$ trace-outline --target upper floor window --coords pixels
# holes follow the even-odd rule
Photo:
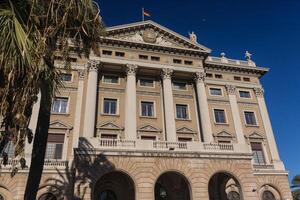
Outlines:
[[[53,99],[52,110],[53,113],[67,113],[68,99],[67,97],[57,97]]]
[[[256,119],[255,117],[255,113],[251,111],[244,111],[245,119],[247,125],[257,125]]]
[[[177,64],[181,64],[182,62],[182,60],[180,59],[173,59],[173,63]]]
[[[116,140],[117,138],[117,134],[101,134],[101,139],[109,139]]]
[[[250,78],[248,77],[243,77],[243,81],[248,82],[250,82]]]
[[[239,81],[241,81],[241,77],[237,76],[234,76],[234,80]]]
[[[109,114],[113,115],[117,114],[117,99],[104,98],[103,109],[103,113],[105,114]]]
[[[187,88],[187,86],[185,82],[173,82],[173,88],[177,90],[186,90]]]
[[[139,80],[139,82],[140,86],[147,87],[154,87],[154,80],[148,79],[143,79],[143,78]]]
[[[220,88],[210,88],[210,95],[217,96],[222,96],[222,89]]]
[[[192,138],[186,137],[178,137],[178,142],[192,142]]]
[[[222,79],[223,78],[222,74],[215,74],[215,78],[218,79]]]
[[[123,52],[115,52],[115,56],[120,57],[124,57],[125,55],[125,53]]]
[[[8,158],[14,158],[15,147],[12,141],[9,141],[5,147],[3,151],[3,152],[7,153]]]
[[[45,155],[45,159],[62,159],[63,148],[64,140],[64,134],[57,134],[49,133],[48,135],[47,146]]]
[[[61,73],[59,76],[62,82],[63,81],[71,81],[72,79],[72,74],[70,73]]]
[[[160,61],[160,57],[155,56],[151,56],[151,60],[154,61]]]
[[[211,78],[213,77],[213,74],[209,73],[206,73],[206,77]]]
[[[107,50],[103,50],[102,53],[103,55],[107,55],[111,56],[112,55],[112,51]]]
[[[141,136],[141,139],[144,140],[149,140],[156,141],[156,136]]]
[[[119,77],[118,76],[110,75],[104,75],[103,77],[103,81],[104,83],[117,84],[119,83]]]
[[[142,101],[141,104],[141,116],[149,117],[153,117],[154,115],[154,104],[155,103],[151,102]]]
[[[214,115],[216,124],[217,123],[224,123],[222,124],[226,123],[226,121],[225,110],[221,109],[214,109]]]
[[[193,61],[185,60],[184,63],[186,65],[192,65],[193,63]]]
[[[139,59],[148,60],[148,56],[146,55],[139,55]]]
[[[251,95],[249,91],[239,91],[239,94],[241,98],[251,98]]]
[[[265,158],[264,156],[262,144],[259,142],[251,142],[250,145],[251,143],[251,147],[253,154],[253,160],[255,164],[265,164]]]
[[[188,106],[186,105],[180,104],[176,104],[176,118],[179,119],[187,119],[189,118],[188,113]]]

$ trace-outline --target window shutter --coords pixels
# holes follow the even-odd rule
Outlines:
[[[63,134],[57,134],[49,133],[48,136],[48,142],[57,143],[64,143],[64,139],[65,135]]]

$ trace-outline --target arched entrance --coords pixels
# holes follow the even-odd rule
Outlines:
[[[209,189],[208,187],[209,193],[209,200],[243,200],[242,194],[241,187],[238,181],[231,175],[227,173],[215,173],[211,178],[209,182]]]
[[[135,200],[135,186],[133,180],[126,174],[122,172],[118,171],[114,171],[106,174],[101,177],[97,182],[94,189],[94,194],[93,199],[96,200]]]
[[[155,186],[155,200],[191,200],[190,195],[190,187],[188,182],[186,178],[182,175],[176,172],[167,172],[163,174],[157,179]]]

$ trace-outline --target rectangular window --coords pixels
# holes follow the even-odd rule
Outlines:
[[[109,139],[116,140],[117,138],[117,134],[101,134],[101,139]]]
[[[250,82],[250,78],[246,77],[245,78],[244,76],[243,81],[248,82]]]
[[[140,79],[139,84],[141,85],[139,86],[148,87],[154,87],[154,81],[150,79]]]
[[[244,112],[246,124],[249,125],[257,125],[255,116],[254,112],[246,111]]]
[[[178,137],[178,141],[181,142],[192,142],[192,138],[180,137]]]
[[[7,153],[8,158],[14,158],[15,147],[12,141],[9,141],[5,147],[4,150],[5,153]]]
[[[155,56],[151,56],[151,60],[154,61],[160,61],[160,57]]]
[[[104,83],[117,84],[119,83],[119,77],[118,76],[110,75],[104,75],[103,77],[103,81]]]
[[[206,73],[206,77],[211,78],[213,77],[213,74],[209,73]]]
[[[217,96],[222,96],[222,89],[218,88],[210,88],[210,95]]]
[[[139,55],[139,59],[146,60],[148,60],[148,56],[146,55]]]
[[[71,81],[72,79],[72,74],[68,73],[61,73],[59,76],[62,82],[63,81]]]
[[[111,56],[112,55],[112,51],[104,50],[103,49],[102,54],[105,55]]]
[[[173,82],[173,88],[177,90],[186,90],[187,89],[186,84],[185,82]]]
[[[262,144],[258,142],[251,142],[250,145],[251,143],[251,147],[253,154],[253,160],[255,164],[259,164],[262,165],[266,163],[265,160],[264,154],[263,151]]]
[[[224,77],[220,74],[215,74],[215,78],[218,79],[222,79]]]
[[[188,117],[188,109],[187,105],[177,104],[176,105],[176,118],[179,119],[188,119],[189,115]]]
[[[149,117],[153,117],[154,115],[154,104],[155,103],[151,102],[142,101],[141,104],[141,116]]]
[[[125,55],[125,53],[123,52],[115,52],[115,56],[120,57],[124,57]]]
[[[214,109],[215,122],[218,123],[226,123],[225,110],[221,109]]]
[[[61,97],[57,97],[53,99],[52,110],[53,113],[67,113],[68,99],[68,98]]]
[[[184,63],[186,65],[192,65],[194,63],[191,61],[185,60]]]
[[[239,81],[241,81],[241,77],[237,76],[234,76],[234,80]]]
[[[239,91],[239,94],[241,98],[251,98],[250,92],[248,91]]]
[[[109,114],[113,115],[117,114],[117,99],[104,98],[103,111],[104,114]]]
[[[63,143],[58,143],[48,142],[47,145],[46,153],[45,155],[45,159],[62,159]]]
[[[181,64],[182,62],[182,60],[178,59],[173,59],[173,63],[177,64]]]
[[[150,140],[155,141],[156,140],[156,136],[141,136],[141,139],[144,140]]]

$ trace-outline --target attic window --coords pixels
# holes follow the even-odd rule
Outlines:
[[[146,60],[148,60],[148,56],[146,55],[139,55],[139,59]]]
[[[151,56],[151,60],[154,61],[160,61],[160,57],[155,56]]]
[[[111,56],[112,55],[112,51],[104,50],[102,52],[103,55],[107,55]]]
[[[211,78],[213,77],[213,74],[209,73],[206,73],[206,77]]]
[[[115,56],[120,57],[124,57],[125,55],[125,53],[123,52],[115,52]]]
[[[237,76],[234,76],[234,80],[239,81],[241,81],[241,77]]]
[[[182,62],[182,60],[178,59],[173,59],[173,63],[177,64],[181,64]]]
[[[243,81],[248,82],[250,82],[250,78],[248,77],[243,77]]]
[[[193,61],[185,60],[184,63],[186,65],[192,65],[193,63]]]
[[[215,74],[215,78],[218,79],[222,79],[223,78],[222,74]]]

